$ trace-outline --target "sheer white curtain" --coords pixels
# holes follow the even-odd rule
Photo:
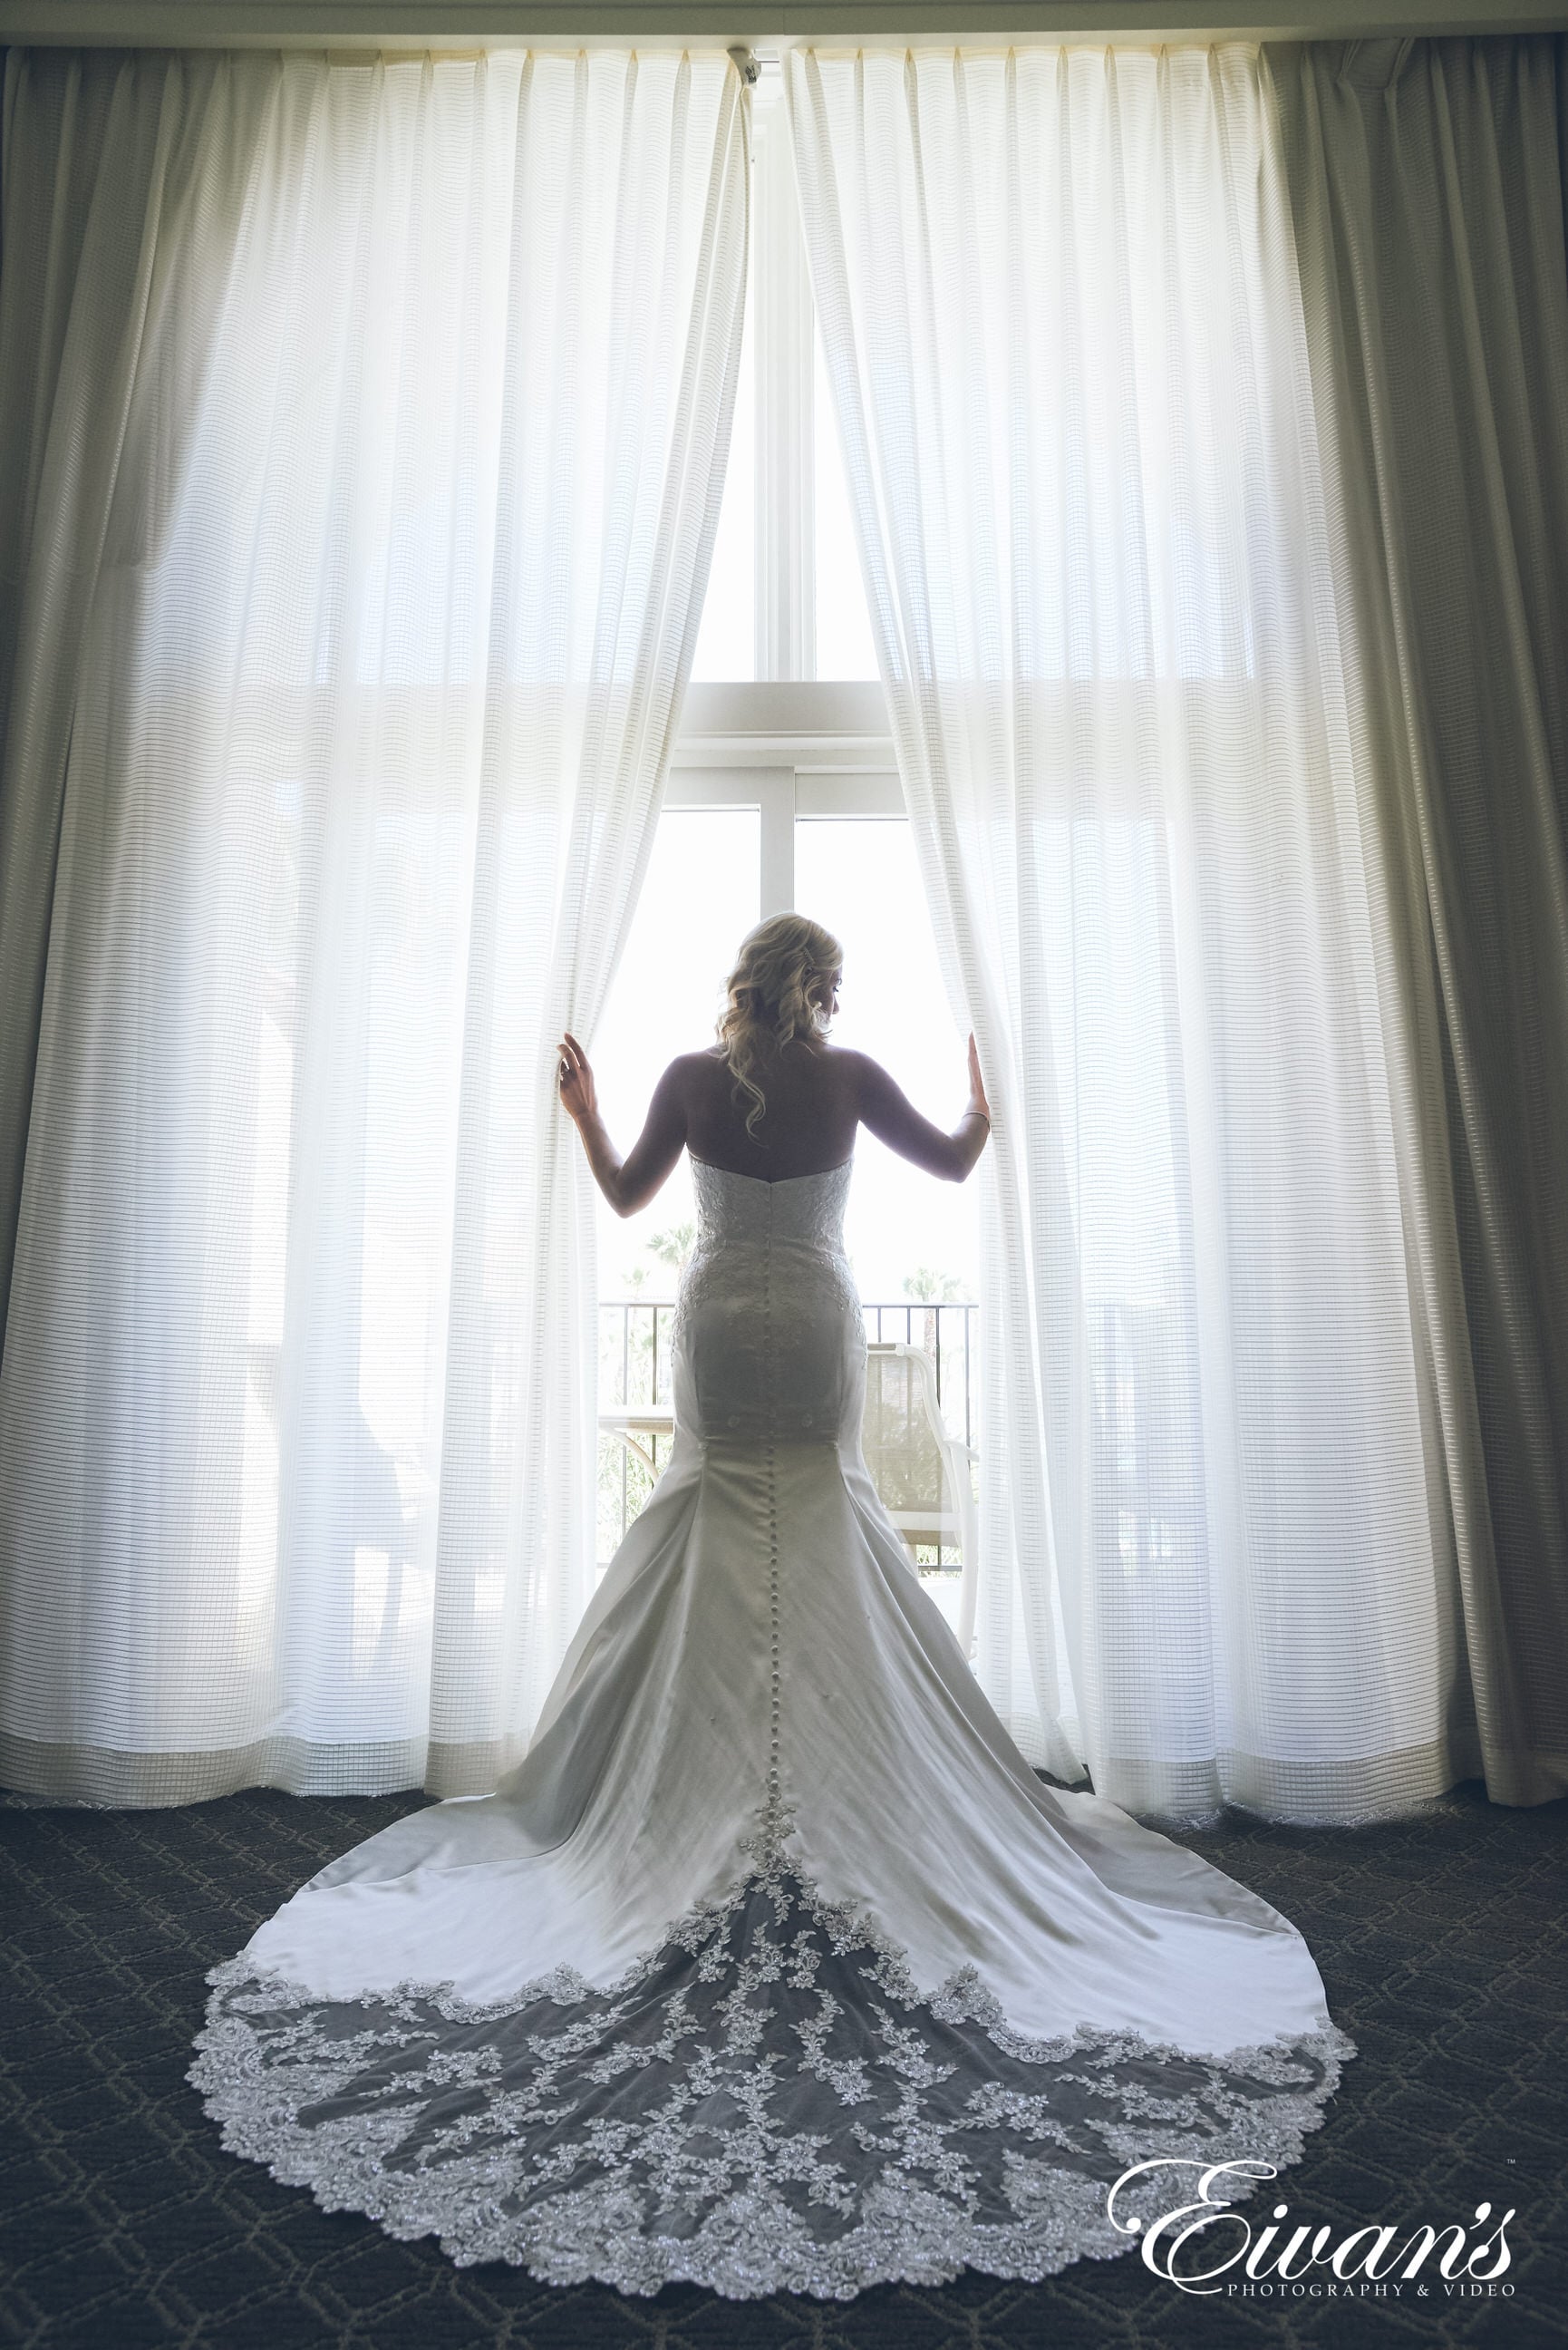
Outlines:
[[[1296,270],[1266,68],[1251,47],[792,55],[787,87],[807,241],[900,764],[951,996],[976,1026],[996,1116],[985,1171],[980,1676],[1028,1753],[1140,1812],[1193,1817],[1225,1798],[1293,1818],[1353,1819],[1418,1801],[1477,1765],[1451,1532],[1422,1446],[1427,1376],[1411,1314],[1400,1185],[1403,1032],[1382,975],[1390,943],[1378,839],[1352,766]]]
[[[13,1787],[111,1802],[180,1802],[260,1781],[303,1790],[484,1788],[517,1752],[593,1581],[594,1230],[585,1171],[555,1098],[553,1043],[564,1023],[591,1034],[645,863],[707,573],[736,379],[746,251],[745,99],[724,57],[600,53],[403,62],[16,54],[8,60],[0,385],[5,512],[24,517],[4,787],[5,1001],[41,1005],[30,1048],[5,1062],[4,1160],[19,1177],[0,1399],[0,1762]]]

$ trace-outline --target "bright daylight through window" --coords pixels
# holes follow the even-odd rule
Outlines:
[[[875,681],[877,666],[863,589],[841,448],[807,280],[777,66],[764,63],[753,92],[754,203],[744,335],[729,464],[706,600],[691,673],[696,683],[774,680]]]
[[[825,922],[843,942],[846,966],[835,1040],[880,1059],[928,1116],[950,1126],[964,1101],[963,1043],[947,1004],[888,739],[838,436],[810,297],[776,68],[764,65],[755,94],[753,234],[742,371],[722,508],[685,717],[650,865],[594,1055],[604,1114],[623,1149],[637,1135],[656,1076],[673,1055],[711,1042],[726,975],[743,931],[763,915],[794,907]],[[920,1350],[949,1433],[965,1446],[978,1436],[971,1361],[977,1286],[976,1187],[935,1184],[862,1133],[845,1234],[873,1344]],[[599,1560],[607,1560],[668,1457],[670,1437],[670,1315],[696,1223],[685,1160],[649,1209],[624,1223],[600,1203],[601,1295]],[[906,1538],[940,1604],[956,1608],[957,1528],[909,1510]],[[899,1378],[926,1376],[899,1358]]]

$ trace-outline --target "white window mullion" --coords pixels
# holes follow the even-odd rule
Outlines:
[[[795,777],[793,769],[756,770],[761,807],[761,907],[763,919],[794,910],[795,813]]]
[[[763,69],[753,102],[753,323],[755,380],[755,675],[759,681],[810,680],[815,673],[815,576],[814,310],[777,67]]]
[[[794,768],[749,764],[740,768],[672,768],[665,797],[665,806],[676,812],[704,808],[754,808],[758,811],[759,899],[762,919],[793,910],[794,891],[794,828],[796,814],[796,781]]]
[[[849,817],[901,820],[908,815],[898,774],[891,770],[881,774],[869,772],[843,775],[799,774],[796,778],[795,810],[797,820],[835,819]]]

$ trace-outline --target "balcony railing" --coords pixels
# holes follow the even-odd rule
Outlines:
[[[600,1305],[600,1435],[598,1492],[598,1556],[607,1562],[639,1513],[669,1458],[672,1401],[670,1353],[673,1299],[638,1299]],[[862,1304],[868,1342],[898,1341],[920,1347],[933,1357],[941,1412],[950,1432],[970,1446],[977,1443],[974,1303],[904,1300]]]

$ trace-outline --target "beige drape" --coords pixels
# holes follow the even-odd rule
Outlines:
[[[1408,1219],[1407,1243],[1428,1353],[1428,1458],[1455,1523],[1471,1678],[1489,1790],[1497,1800],[1529,1804],[1568,1793],[1568,265],[1563,228],[1568,151],[1568,41],[1533,36],[1273,50],[1330,515],[1332,561],[1353,675],[1357,765],[1376,789],[1396,905],[1397,980],[1414,1041],[1412,1119],[1424,1161],[1429,1215]]]
[[[86,632],[102,565],[157,559],[182,473],[230,272],[204,234],[209,221],[238,205],[265,121],[265,89],[258,76],[234,77],[219,56],[132,62],[93,53],[36,60],[17,51],[7,58],[0,141],[0,920],[5,1008],[0,1021],[0,1331],[4,1330],[22,1190],[67,754]]]

